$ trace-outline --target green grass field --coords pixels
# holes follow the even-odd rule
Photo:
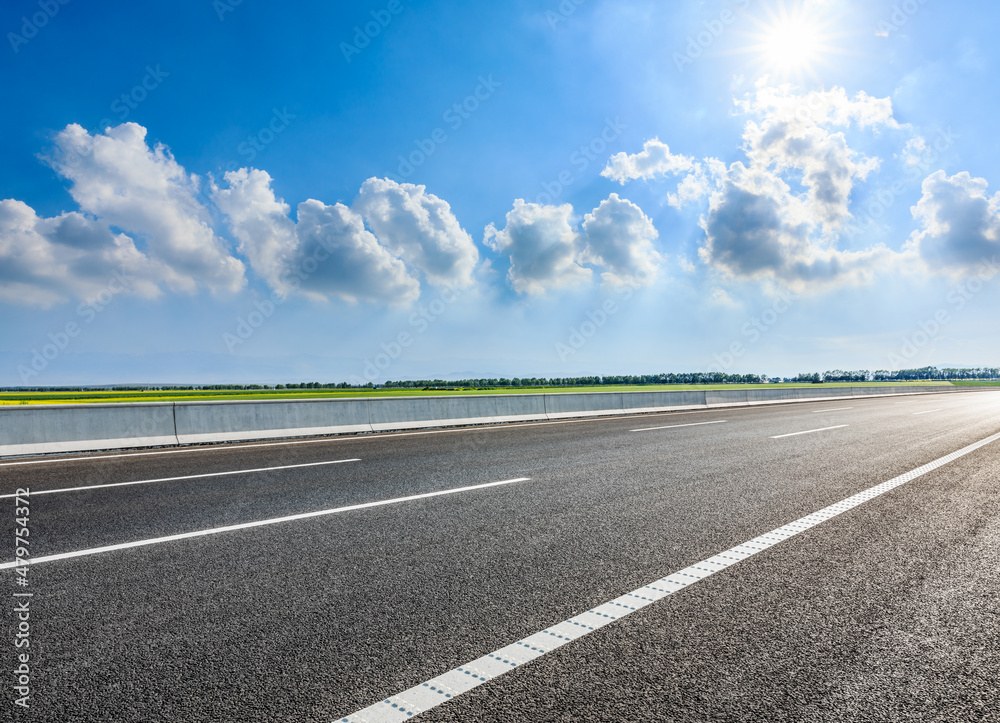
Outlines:
[[[272,390],[230,391],[209,390],[203,391],[142,391],[128,392],[106,391],[62,392],[0,392],[0,405],[15,405],[192,401],[254,400],[283,399],[330,399],[473,395],[643,391],[681,391],[820,387],[925,385],[930,386],[949,385],[949,382],[915,382],[826,383],[822,384],[800,383],[764,384],[674,385],[613,386],[609,385],[570,387],[466,388],[418,390],[414,389],[368,390]]]

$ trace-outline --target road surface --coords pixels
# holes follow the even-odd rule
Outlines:
[[[268,721],[409,720],[433,699],[420,721],[982,721],[1000,716],[1000,391],[827,402],[378,435],[0,461],[0,529],[5,531],[0,580],[8,595],[30,590],[30,709],[14,706],[17,695],[7,684],[5,705],[22,721]],[[28,586],[19,586],[14,568],[17,488],[30,488]],[[8,664],[16,666],[16,613],[6,615]]]

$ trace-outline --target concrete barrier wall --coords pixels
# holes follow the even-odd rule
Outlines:
[[[551,420],[623,414],[622,392],[612,392],[610,393],[582,393],[544,394],[546,416]]]
[[[702,391],[674,392],[661,391],[657,392],[626,392],[622,394],[623,400],[623,412],[628,413],[645,413],[665,411],[673,411],[702,408],[706,407],[706,392]]]
[[[708,407],[731,406],[745,406],[749,403],[747,394],[748,390],[711,390],[706,392],[706,404]],[[779,392],[784,390],[775,390]]]
[[[447,426],[545,420],[546,416],[544,395],[470,395],[442,397],[421,397],[369,400],[371,431],[423,428],[430,426]]]
[[[179,402],[175,404],[177,442],[181,444],[268,439],[285,437],[367,432],[372,431],[367,398],[354,400],[328,400],[220,402]]]
[[[549,420],[719,407],[980,390],[975,388],[905,386],[892,388],[860,387],[694,391],[618,392],[482,395],[380,399],[239,401],[118,404],[0,406],[0,456],[280,438],[524,421]]]
[[[146,404],[104,404],[0,406],[0,455],[12,455],[80,451],[116,448],[177,445],[172,402]]]

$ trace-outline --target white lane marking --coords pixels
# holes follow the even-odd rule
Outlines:
[[[819,413],[839,411],[850,410],[854,407],[844,407],[846,408],[824,409],[819,410],[815,410],[811,413]]]
[[[338,720],[344,723],[400,723],[566,644],[628,615],[796,535],[833,518],[999,439],[998,433],[786,525],[593,608],[588,611],[511,644]]]
[[[720,420],[715,421],[674,425],[656,427],[630,430],[632,432],[639,432],[660,430],[667,429],[672,429],[686,427],[700,426],[725,423],[728,420]]]
[[[341,513],[466,492],[530,481],[530,478],[518,478],[503,481],[481,484],[366,503],[263,520],[177,534],[173,535],[70,552],[30,558],[30,565],[138,547],[146,546],[252,528],[331,515]],[[18,566],[18,561],[0,563],[0,569],[8,569]]]
[[[848,427],[849,425],[845,424],[830,427],[787,434],[774,436],[770,437],[773,439],[778,439],[826,431]]]
[[[921,415],[940,411],[944,410],[940,408],[938,409],[929,410],[913,413],[915,415]]]
[[[293,469],[356,462],[361,461],[359,458],[348,459],[250,469],[161,478],[115,483],[93,485],[54,489],[32,491],[31,496],[118,487],[205,478]],[[2,494],[0,499],[16,497],[14,494]]]

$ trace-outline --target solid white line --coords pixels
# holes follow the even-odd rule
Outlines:
[[[913,413],[915,415],[919,415],[936,412],[941,411],[942,411],[942,408],[937,409],[929,410]]]
[[[29,558],[28,564],[33,565],[42,563],[97,554],[119,550],[152,545],[234,531],[247,529],[365,509],[489,488],[521,482],[530,481],[529,477],[508,480],[414,495],[386,500],[364,503],[331,509],[299,514],[184,533],[167,536],[64,553]],[[0,563],[0,569],[9,569],[19,565],[18,561]]]
[[[793,433],[789,434],[779,435],[770,437],[773,439],[778,439],[802,435],[848,427],[849,425],[845,424],[830,427]]]
[[[486,655],[340,719],[344,723],[401,723],[568,643],[611,623],[775,545],[972,452],[1000,438],[1000,433],[987,438],[809,515],[628,593]]]
[[[846,408],[824,409],[819,410],[815,410],[811,413],[820,413],[838,411],[850,410],[854,407],[844,407]]]
[[[686,427],[700,426],[725,423],[728,420],[720,420],[716,421],[675,425],[629,430],[632,432],[639,432],[660,430],[667,429],[672,429]]]
[[[115,483],[92,485],[66,488],[31,491],[31,496],[88,490],[166,482],[232,475],[274,471],[362,461],[359,458],[349,459],[260,468],[201,474]],[[0,499],[16,497],[14,494],[2,494]]]

